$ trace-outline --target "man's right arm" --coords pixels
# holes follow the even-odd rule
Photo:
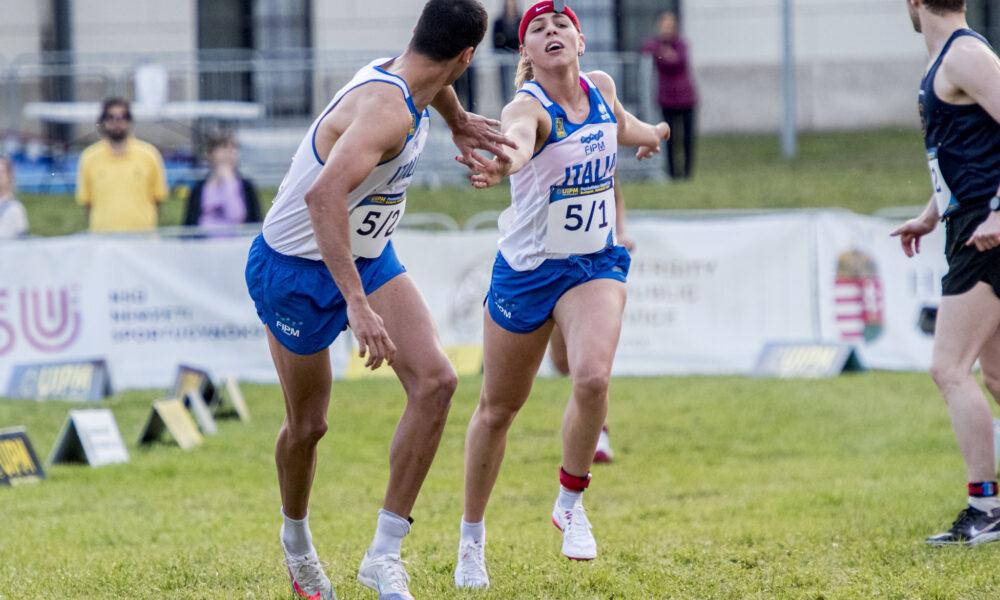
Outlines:
[[[360,346],[361,357],[370,351],[366,366],[376,368],[385,360],[392,364],[395,348],[385,330],[382,320],[370,307],[352,254],[348,205],[348,194],[362,183],[384,156],[394,150],[405,137],[410,126],[409,114],[402,102],[385,102],[380,98],[363,104],[358,98],[353,103],[355,113],[347,120],[331,113],[319,126],[328,129],[337,127],[336,122],[348,123],[338,137],[331,131],[319,131],[316,137],[337,137],[336,141],[326,158],[325,165],[305,196],[320,253],[347,305],[349,325]]]

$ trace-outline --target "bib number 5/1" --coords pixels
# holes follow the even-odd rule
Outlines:
[[[550,195],[546,249],[552,252],[572,254],[586,254],[599,251],[608,245],[611,238],[612,225],[615,221],[615,211],[613,182],[609,179],[594,184],[579,186],[553,186]]]
[[[405,195],[376,195],[367,197],[350,212],[351,241],[352,253],[357,256],[368,258],[376,258],[380,256],[405,211]]]

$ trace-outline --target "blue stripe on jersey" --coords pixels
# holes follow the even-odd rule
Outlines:
[[[943,59],[954,41],[963,36],[972,36],[993,50],[985,38],[971,29],[960,29],[953,33],[922,80],[920,88],[919,107],[924,131],[925,145],[928,151],[936,151],[942,175],[960,207],[994,196],[1000,183],[1000,124],[978,104],[958,105],[945,102],[935,95],[933,83]]]
[[[533,154],[532,158],[538,156],[548,145],[569,137],[578,130],[587,125],[605,123],[617,123],[616,119],[596,85],[591,82],[587,84],[590,109],[586,120],[581,123],[574,123],[570,121],[564,108],[550,99],[543,87],[536,81],[529,81],[537,89],[548,103],[547,107],[543,101],[542,105],[549,114],[552,126],[548,137],[538,151]],[[537,98],[530,88],[521,88],[517,93],[527,93]],[[588,82],[585,78],[581,75],[581,84]]]
[[[403,91],[404,97],[411,114],[414,118],[414,124],[412,132],[408,134],[405,142],[399,153],[388,159],[378,163],[378,165],[384,164],[399,156],[419,129],[422,119],[429,117],[429,110],[425,109],[422,114],[418,112],[413,102],[409,91],[404,80],[375,66],[374,69],[399,81],[388,81],[377,79],[364,81],[344,92],[340,99],[329,107],[323,114],[317,122],[317,127],[313,130],[311,145],[314,156],[319,164],[325,165],[325,161],[320,158],[316,149],[315,139],[319,124],[339,103],[350,92],[368,83],[377,82],[389,83],[397,86]]]

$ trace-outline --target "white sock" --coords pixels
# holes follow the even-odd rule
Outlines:
[[[968,496],[968,504],[972,507],[983,512],[990,513],[994,510],[1000,509],[1000,497],[996,496],[990,497],[980,497]]]
[[[583,492],[574,492],[560,485],[560,491],[557,502],[560,507],[567,509],[572,508],[578,504],[582,503]]]
[[[469,523],[463,518],[461,522],[460,537],[462,540],[471,538],[474,542],[484,546],[486,537],[485,524],[485,520],[474,523]]]
[[[408,520],[384,509],[379,509],[376,530],[372,543],[368,551],[369,556],[376,556],[384,554],[391,554],[400,555],[402,538],[410,532],[410,524]]]
[[[289,553],[297,556],[308,554],[313,548],[311,535],[308,525],[308,513],[303,519],[299,520],[292,519],[285,514],[282,507],[283,523],[281,529],[280,536],[283,544]]]

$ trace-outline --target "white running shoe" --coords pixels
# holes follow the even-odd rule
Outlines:
[[[457,587],[480,588],[488,588],[490,584],[485,563],[484,545],[469,537],[460,540],[457,563],[454,574],[455,583]]]
[[[383,554],[373,557],[366,552],[359,568],[357,579],[362,584],[379,592],[379,600],[415,600],[408,588],[408,582],[410,578],[403,565],[404,562],[398,554]]]
[[[282,547],[285,557],[284,563],[288,569],[292,587],[296,597],[311,600],[338,600],[332,588],[330,581],[324,571],[328,564],[319,560],[315,549],[304,555],[292,555],[285,549],[283,541]]]
[[[591,531],[592,527],[587,517],[586,512],[582,504],[577,504],[570,509],[562,508],[557,501],[553,509],[552,518],[553,523],[563,534],[562,554],[572,560],[591,560],[597,557],[597,545]]]
[[[607,426],[604,426],[601,431],[597,445],[595,455],[593,461],[596,463],[608,463],[612,462],[614,454],[610,444]]]

